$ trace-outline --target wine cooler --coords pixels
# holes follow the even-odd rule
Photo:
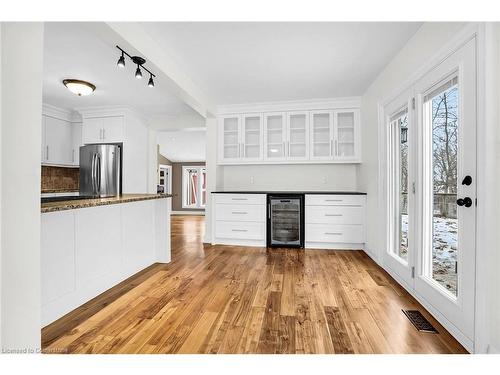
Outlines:
[[[279,195],[268,195],[267,200],[267,216],[268,220],[267,227],[267,245],[271,247],[304,247],[304,196],[300,194],[281,194]]]

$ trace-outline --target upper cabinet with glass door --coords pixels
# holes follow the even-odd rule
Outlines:
[[[286,132],[285,113],[279,112],[274,113],[268,113],[264,114],[264,136],[265,152],[264,159],[267,161],[282,161],[286,159]]]
[[[341,110],[337,111],[334,111],[334,144],[333,155],[335,160],[342,161],[358,160],[360,155],[359,128],[359,110]]]
[[[271,112],[219,116],[219,164],[247,164],[274,163],[278,164],[309,163],[360,163],[360,118],[359,109],[352,109],[306,110],[297,111]]]
[[[219,119],[219,150],[220,160],[229,161],[239,161],[241,154],[241,115],[230,115],[228,116],[224,116]]]

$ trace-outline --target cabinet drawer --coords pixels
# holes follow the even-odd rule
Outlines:
[[[365,195],[334,195],[336,194],[328,195],[317,195],[305,195],[305,205],[316,205],[321,206],[330,205],[346,205],[363,206],[365,203]]]
[[[307,206],[305,210],[305,220],[306,224],[322,223],[327,224],[364,224],[364,217],[365,213],[364,207],[354,206]]]
[[[264,222],[266,213],[265,212],[265,204],[253,205],[229,204],[217,204],[215,210],[216,220],[223,221],[239,221],[260,222]]]
[[[306,224],[305,238],[307,243],[308,242],[337,243],[364,243],[364,225],[341,225],[319,224]]]
[[[216,238],[236,239],[255,240],[265,240],[265,223],[243,222],[220,221],[216,221],[215,226],[215,234]]]
[[[257,204],[266,205],[266,194],[215,194],[215,204],[229,204],[248,205]]]

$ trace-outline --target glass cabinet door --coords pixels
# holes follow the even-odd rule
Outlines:
[[[356,131],[357,112],[350,110],[348,111],[335,111],[334,128],[335,126],[334,146],[334,150],[333,152],[336,159],[341,160],[343,159],[348,160],[356,159]]]
[[[286,155],[285,118],[284,113],[269,113],[264,115],[265,146],[265,160],[284,160]]]
[[[310,117],[311,150],[310,149],[311,159],[322,160],[327,160],[332,158],[333,128],[333,111],[312,111]]]
[[[242,137],[243,137],[241,146],[243,151],[241,157],[247,160],[258,160],[262,159],[262,114],[250,114],[248,115],[242,115]]]
[[[230,116],[222,118],[222,158],[225,160],[234,160],[240,158],[240,138],[239,134],[240,124],[240,118],[239,114],[234,116]]]
[[[309,121],[308,112],[289,112],[287,115],[287,140],[288,144],[287,151],[287,158],[291,160],[306,160],[309,156]]]

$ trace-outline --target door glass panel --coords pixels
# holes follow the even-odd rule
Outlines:
[[[238,120],[237,116],[232,118],[225,118],[223,128],[224,134],[224,138],[223,142],[224,148],[223,152],[224,158],[231,159],[238,157]]]
[[[245,142],[244,157],[249,158],[260,158],[260,150],[261,128],[261,119],[258,115],[254,117],[244,117],[244,138]]]
[[[330,156],[330,113],[317,113],[313,114],[312,121],[312,129],[313,127],[312,135],[313,139],[312,152],[314,157],[326,157]]]
[[[457,211],[457,179],[458,161],[457,156],[459,151],[458,134],[459,118],[458,107],[459,103],[458,82],[456,77],[430,93],[424,99],[424,110],[428,114],[426,126],[430,126],[432,147],[427,148],[432,154],[430,159],[432,164],[430,170],[432,174],[432,229],[431,245],[428,250],[433,252],[427,258],[426,276],[430,277],[441,285],[452,295],[458,296],[457,281],[458,256]]]
[[[337,156],[346,157],[350,157],[354,156],[354,112],[345,112],[343,113],[337,113],[337,137],[338,143]]]
[[[266,145],[268,158],[282,158],[284,155],[284,138],[283,117],[280,113],[276,115],[270,115],[266,117],[267,144]]]
[[[307,127],[306,123],[307,119],[306,114],[291,114],[289,117],[289,156],[295,158],[305,157],[307,148],[306,142],[307,138],[306,135]]]
[[[183,190],[182,194],[183,202],[183,208],[204,208],[206,204],[206,167],[201,167],[194,166],[192,167],[183,167]]]
[[[394,226],[392,232],[394,235],[394,240],[391,249],[392,253],[405,262],[408,262],[408,257],[409,207],[408,203],[409,171],[409,143],[408,114],[406,108],[392,116],[390,125],[391,127],[391,167],[393,175],[392,186],[394,190],[393,197],[393,210]]]

